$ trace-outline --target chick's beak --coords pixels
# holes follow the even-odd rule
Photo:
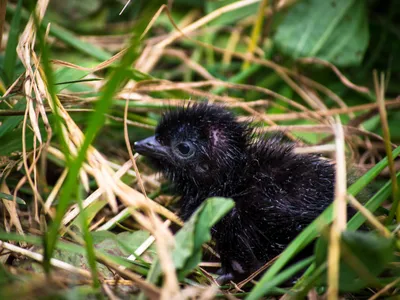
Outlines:
[[[138,153],[145,156],[153,157],[157,157],[162,156],[166,154],[166,150],[164,146],[159,143],[156,139],[154,135],[143,140],[135,142],[134,145],[134,150]]]

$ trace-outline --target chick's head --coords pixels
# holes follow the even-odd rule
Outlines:
[[[172,181],[187,180],[193,180],[197,183],[208,183],[232,169],[242,157],[248,142],[249,130],[247,124],[238,122],[232,113],[220,106],[202,103],[190,105],[166,112],[156,128],[155,135],[135,143],[135,150],[139,153],[149,157],[154,167],[161,171]]]

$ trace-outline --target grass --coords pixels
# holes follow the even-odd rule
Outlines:
[[[77,298],[186,298],[198,296],[207,299],[233,297],[251,299],[266,297],[302,298],[308,295],[335,299],[340,296],[376,298],[396,296],[399,286],[399,163],[399,92],[397,83],[400,67],[396,54],[400,46],[395,15],[400,13],[400,5],[375,1],[337,1],[337,8],[315,0],[303,6],[302,1],[193,1],[183,5],[178,0],[165,5],[160,1],[128,3],[124,11],[118,3],[97,6],[95,0],[88,7],[82,3],[45,6],[47,1],[7,3],[0,28],[4,28],[0,65],[0,193],[2,210],[0,232],[0,296],[6,298],[72,297]],[[336,196],[333,204],[297,236],[279,257],[265,265],[266,271],[257,279],[251,278],[235,285],[217,286],[213,278],[219,264],[209,233],[210,228],[233,206],[231,201],[219,198],[208,199],[186,225],[175,215],[177,199],[168,194],[168,184],[131,151],[130,143],[151,135],[164,109],[206,99],[212,102],[223,103],[244,120],[251,119],[263,131],[284,131],[288,138],[297,141],[297,151],[319,153],[337,162]],[[317,238],[314,255],[288,267],[291,258]],[[359,212],[347,222],[344,213],[346,200]],[[300,278],[296,283],[287,284],[294,275]],[[346,170],[357,170],[356,175],[346,174]],[[346,187],[346,176],[352,183]],[[357,231],[362,226],[371,230]]]

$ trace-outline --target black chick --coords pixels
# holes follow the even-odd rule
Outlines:
[[[180,217],[187,220],[201,203],[209,197],[218,196],[232,198],[235,202],[235,207],[212,230],[212,235],[216,242],[217,250],[221,258],[220,283],[232,280],[242,280],[275,256],[281,253],[303,228],[313,221],[333,201],[335,174],[334,167],[331,162],[312,155],[294,153],[294,144],[285,142],[279,135],[268,138],[256,139],[254,130],[246,123],[238,122],[232,113],[220,106],[203,103],[190,105],[164,114],[153,136],[135,143],[134,147],[137,152],[149,157],[154,167],[161,171],[174,185],[176,193],[182,196],[180,202]]]

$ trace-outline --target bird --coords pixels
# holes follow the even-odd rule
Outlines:
[[[174,109],[170,109],[163,114],[155,130],[155,135],[134,143],[134,148],[136,152],[147,157],[150,164],[172,183],[174,193],[180,196],[178,214],[185,222],[207,198],[218,196],[233,199],[236,206],[212,228],[211,233],[221,260],[221,267],[217,281],[221,284],[231,281],[237,282],[246,278],[266,263],[281,253],[296,236],[331,204],[334,198],[335,167],[333,162],[314,154],[299,154],[294,151],[296,143],[288,140],[281,134],[263,135],[249,122],[242,122],[224,106],[205,102],[197,102]]]

